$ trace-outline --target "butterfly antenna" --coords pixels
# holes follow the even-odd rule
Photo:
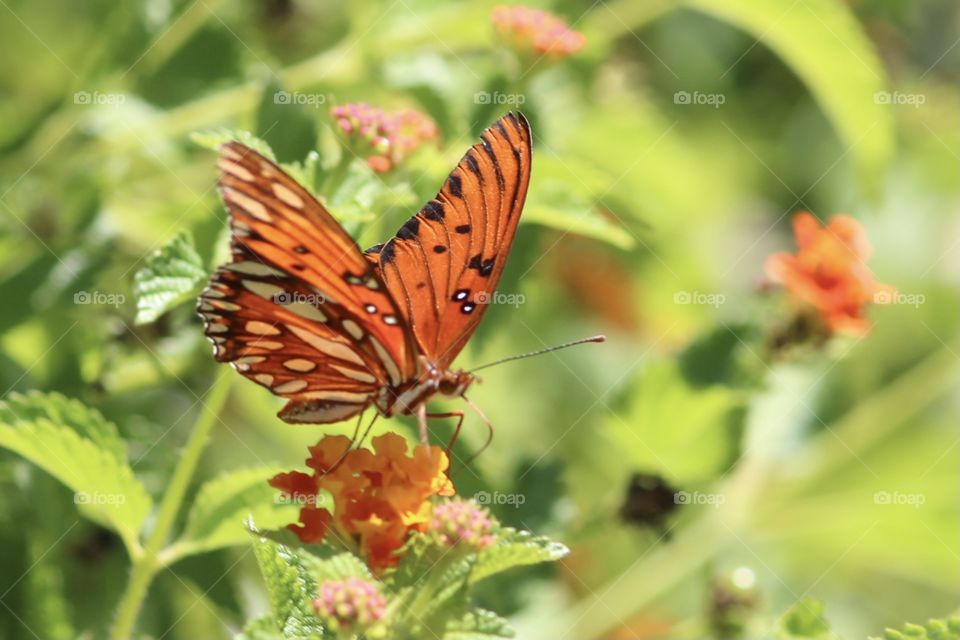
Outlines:
[[[492,362],[473,369],[468,373],[473,373],[477,371],[497,365],[516,360],[528,358],[560,350],[577,345],[588,343],[600,343],[605,342],[606,338],[604,335],[597,335],[534,351],[516,355]]]

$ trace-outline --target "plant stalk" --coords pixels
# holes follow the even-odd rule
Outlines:
[[[193,428],[161,502],[153,528],[144,546],[143,553],[134,560],[128,584],[118,604],[115,620],[109,636],[110,640],[126,640],[131,637],[137,617],[156,573],[166,565],[160,560],[160,555],[169,538],[185,495],[211,431],[226,400],[233,372],[225,367],[220,367],[207,401],[201,403],[203,408]]]

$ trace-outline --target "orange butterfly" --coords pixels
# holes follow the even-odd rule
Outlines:
[[[244,375],[288,400],[278,416],[290,423],[334,423],[359,414],[372,405],[381,416],[416,415],[425,438],[427,417],[458,417],[462,424],[463,412],[427,413],[426,404],[435,394],[463,397],[476,376],[449,366],[471,336],[486,310],[485,298],[495,290],[511,247],[527,193],[531,164],[531,130],[522,114],[503,116],[482,134],[482,142],[472,146],[443,184],[442,189],[388,241],[362,252],[324,206],[273,162],[240,143],[230,141],[219,149],[220,191],[230,213],[233,261],[217,270],[200,299],[199,309],[217,361],[228,362]]]

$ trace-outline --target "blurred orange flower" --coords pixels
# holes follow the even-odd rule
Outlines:
[[[430,522],[432,510],[429,497],[454,495],[454,486],[446,474],[449,461],[442,448],[419,445],[408,456],[406,440],[394,433],[387,433],[372,439],[373,450],[365,449],[350,450],[351,439],[341,436],[326,436],[310,449],[311,456],[305,463],[315,472],[311,475],[296,471],[279,474],[270,480],[270,484],[301,504],[299,523],[287,526],[305,543],[316,543],[331,535],[339,542],[357,549],[373,570],[381,570],[394,566],[398,562],[397,550],[402,547],[411,531],[424,531]],[[322,490],[329,492],[333,500],[333,513],[317,504],[316,496]]]
[[[491,17],[498,35],[519,53],[545,56],[549,59],[562,59],[577,52],[584,47],[586,40],[583,34],[572,29],[560,18],[548,12],[523,6],[496,6],[492,12]]]
[[[863,228],[855,219],[847,215],[835,215],[823,226],[811,213],[799,212],[793,218],[793,230],[798,249],[797,254],[779,253],[767,258],[765,269],[770,278],[785,286],[794,299],[817,310],[829,332],[862,335],[868,331],[870,326],[865,316],[866,306],[884,294],[890,294],[893,290],[890,286],[878,283],[865,263],[872,251]]]

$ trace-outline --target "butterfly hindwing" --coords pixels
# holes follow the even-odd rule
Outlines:
[[[470,149],[447,179],[437,196],[405,223],[392,240],[367,250],[368,258],[378,266],[381,276],[413,331],[421,352],[438,367],[446,368],[463,347],[480,321],[497,286],[513,241],[526,195],[531,165],[531,131],[523,115],[506,114],[482,134],[482,141]]]
[[[363,410],[380,387],[399,384],[416,373],[416,348],[403,316],[381,278],[353,241],[317,200],[274,163],[240,143],[229,143],[220,148],[220,190],[231,216],[233,262],[220,268],[201,297],[200,311],[205,320],[207,336],[214,342],[217,360],[231,363],[247,377],[290,400],[280,416],[291,422],[335,422]]]

